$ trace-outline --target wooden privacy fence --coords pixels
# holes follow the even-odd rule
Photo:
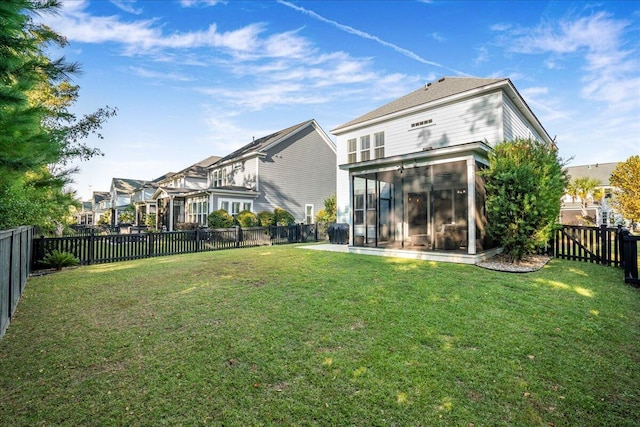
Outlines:
[[[640,242],[640,236],[634,236],[624,229],[622,233],[623,247],[624,272],[625,282],[632,284],[635,286],[640,286],[640,279],[638,275],[638,242]]]
[[[296,224],[298,225],[244,228],[238,227],[226,229],[207,229],[154,233],[101,235],[96,233],[80,236],[47,238],[42,237],[33,240],[33,268],[41,268],[40,262],[47,254],[55,250],[72,253],[84,265],[122,261],[160,256],[257,246],[318,241],[318,224]]]
[[[16,310],[20,298],[26,285],[28,277],[31,271],[32,259],[33,227],[23,227],[6,230],[0,230],[0,338],[4,335],[12,317]]]
[[[597,227],[562,225],[555,233],[550,245],[554,257],[564,259],[595,263],[604,265],[625,268],[625,282],[638,285],[637,244],[640,237],[630,235],[629,231],[620,227],[608,227],[604,225]]]

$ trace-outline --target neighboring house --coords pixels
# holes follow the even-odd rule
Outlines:
[[[495,253],[495,245],[486,233],[485,198],[484,182],[477,172],[488,166],[488,155],[496,143],[518,137],[529,138],[555,144],[509,79],[445,77],[340,126],[331,132],[337,137],[338,161],[337,194],[338,222],[350,223],[350,251],[355,252],[467,263],[475,263]]]
[[[120,224],[119,217],[122,213],[128,209],[132,203],[132,196],[135,190],[145,185],[148,181],[142,180],[119,178],[112,178],[110,194],[111,198],[111,225],[116,226]]]
[[[77,225],[84,225],[89,226],[94,224],[94,213],[92,207],[92,201],[82,201],[80,209],[76,212],[75,216],[77,220]]]
[[[169,173],[153,182],[156,187],[152,195],[152,199],[157,210],[156,223],[158,228],[165,229],[172,232],[179,224],[197,222],[188,214],[193,208],[191,199],[187,204],[186,196],[195,191],[202,191],[206,190],[208,183],[207,173],[209,168],[221,158],[220,156],[210,156],[176,173]],[[204,224],[206,224],[206,211]]]
[[[187,198],[197,206],[197,202],[205,206],[207,212],[223,209],[235,216],[244,209],[257,214],[263,211],[273,211],[277,206],[291,212],[297,222],[313,223],[317,211],[324,208],[324,200],[336,192],[336,146],[315,120],[309,120],[255,140],[221,159],[210,168],[208,176],[208,190],[193,193]],[[207,221],[205,216],[199,216],[197,222]]]
[[[610,178],[618,163],[614,162],[611,163],[603,163],[588,165],[572,166],[566,168],[568,174],[571,181],[577,178],[591,178],[599,182],[594,192],[587,197],[587,216],[593,219],[596,225],[603,224],[603,223],[612,225],[623,220],[612,208],[610,202],[615,192],[616,188],[610,185]],[[560,223],[572,225],[586,225],[581,207],[583,201],[578,197],[574,197],[569,194],[565,194],[562,199],[562,205],[560,215]]]
[[[108,192],[96,192],[94,191],[92,195],[92,208],[94,215],[94,224],[98,224],[103,216],[106,212],[110,211],[111,205],[111,194]]]

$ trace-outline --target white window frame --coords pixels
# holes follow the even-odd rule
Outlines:
[[[384,145],[385,145],[384,130],[383,132],[379,132],[374,134],[374,157],[375,159],[379,159],[384,158],[385,154]]]
[[[357,161],[357,140],[358,139],[355,138],[347,140],[347,157],[348,155],[347,163],[356,163]]]
[[[228,213],[232,215],[237,214],[243,210],[248,210],[253,212],[253,200],[245,199],[220,198],[219,198],[218,201],[218,209],[224,209]],[[233,212],[234,206],[237,203],[238,212]],[[249,209],[245,209],[248,205]],[[226,204],[226,208],[224,207]]]
[[[362,161],[366,161],[370,160],[370,139],[371,141],[370,135],[365,135],[360,137],[360,160]]]
[[[191,198],[187,199],[186,214],[186,222],[191,223],[197,223],[200,225],[206,225],[208,216],[208,197],[203,196],[201,197]]]
[[[308,224],[313,224],[314,222],[314,213],[315,215],[314,209],[314,205],[312,204],[305,204],[305,223]]]

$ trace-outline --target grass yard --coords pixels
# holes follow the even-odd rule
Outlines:
[[[526,274],[499,273],[470,266],[306,250],[291,245],[203,253],[82,267],[30,279],[16,316],[0,344],[0,424],[15,426],[54,425],[210,425],[239,426],[267,425],[342,426],[638,426],[640,415],[640,291],[623,283],[621,270],[591,264],[554,260],[539,272]]]

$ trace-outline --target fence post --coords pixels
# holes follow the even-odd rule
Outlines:
[[[316,221],[315,226],[315,230],[314,234],[315,242],[318,242],[318,224]]]
[[[625,255],[624,236],[630,234],[627,229],[623,229],[621,224],[617,225],[616,242],[617,246],[618,244],[619,258],[619,265],[624,268],[625,265]]]
[[[600,259],[602,265],[606,265],[609,260],[609,243],[607,233],[607,227],[605,223],[600,226],[600,231],[599,235],[600,243],[601,250]]]
[[[240,247],[240,226],[236,225],[235,228],[235,246],[236,248]]]
[[[196,246],[196,252],[200,252],[201,251],[200,238],[200,229],[196,229],[195,231],[196,235],[195,234]]]
[[[88,257],[87,261],[88,265],[92,265],[94,261],[94,253],[95,237],[95,233],[94,229],[91,229],[90,232],[88,244]]]

